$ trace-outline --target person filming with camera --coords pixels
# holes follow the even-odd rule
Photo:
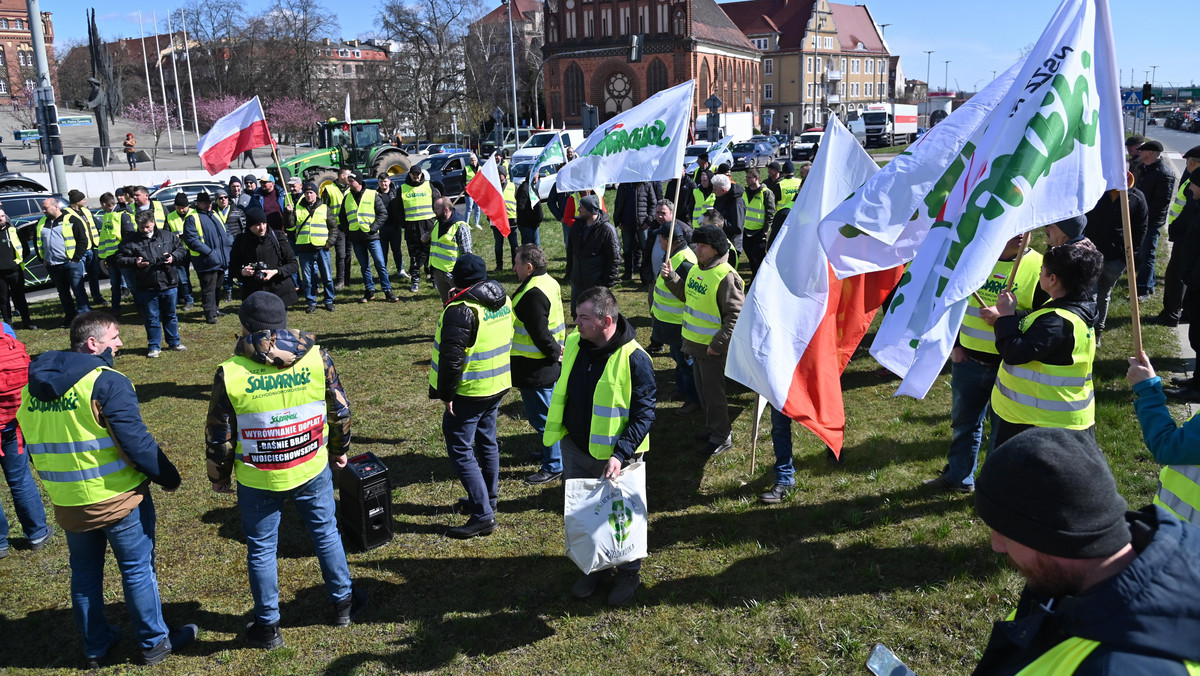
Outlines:
[[[134,281],[134,299],[144,319],[148,342],[147,358],[160,357],[164,330],[166,334],[167,349],[181,351],[186,349],[180,339],[176,309],[178,274],[178,262],[186,257],[186,251],[178,235],[168,229],[160,228],[154,210],[138,211],[135,216],[136,230],[124,236],[115,256],[117,266],[132,269]]]
[[[269,292],[281,298],[286,306],[296,303],[300,299],[291,275],[299,273],[299,266],[290,244],[286,239],[280,239],[276,232],[268,227],[266,215],[261,208],[252,207],[245,210],[247,229],[234,239],[230,256],[230,267],[241,281],[241,291],[243,299],[260,290]]]

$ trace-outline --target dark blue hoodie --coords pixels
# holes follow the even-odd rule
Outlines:
[[[105,371],[97,378],[91,398],[98,404],[101,416],[99,422],[107,428],[119,447],[133,465],[153,482],[168,490],[177,488],[181,481],[179,473],[149,432],[140,415],[138,400],[131,381],[123,375],[114,371]],[[31,363],[29,369],[29,393],[40,401],[52,401],[62,396],[87,374],[100,366],[114,366],[111,350],[98,355],[62,351],[49,351],[38,356]]]
[[[1181,521],[1162,508],[1151,506],[1126,515],[1137,556],[1125,570],[1078,595],[1049,600],[1024,591],[1019,601],[1016,620],[995,623],[989,643],[975,674],[1015,674],[1054,646],[1071,636],[1101,642],[1073,674],[1077,676],[1108,674],[1127,676],[1187,676],[1188,672],[1182,661],[1200,662],[1200,528]]]

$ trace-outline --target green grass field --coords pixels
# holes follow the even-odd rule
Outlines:
[[[834,466],[811,432],[795,427],[797,488],[780,506],[759,506],[755,496],[773,483],[769,424],[760,436],[756,467],[750,465],[752,393],[732,386],[735,450],[713,459],[702,456],[690,438],[703,419],[676,416],[677,403],[660,402],[648,459],[651,551],[634,607],[611,610],[601,594],[583,602],[567,592],[579,572],[563,555],[561,484],[532,488],[520,481],[539,467],[529,457],[536,443],[514,392],[502,404],[499,428],[502,458],[498,532],[487,538],[456,542],[442,533],[463,520],[450,507],[463,492],[446,457],[440,429],[441,405],[427,399],[429,349],[440,306],[429,284],[414,295],[403,289],[400,303],[360,305],[361,281],[340,296],[335,314],[292,312],[291,326],[312,331],[334,357],[353,408],[354,452],[373,452],[389,465],[393,484],[395,541],[368,553],[350,553],[351,573],[372,596],[371,607],[352,628],[334,630],[312,548],[293,509],[285,509],[279,560],[284,648],[268,653],[243,648],[240,634],[252,608],[236,500],[211,492],[205,474],[203,427],[214,369],[231,353],[238,324],[234,315],[207,326],[199,309],[186,314],[180,330],[189,351],[146,361],[144,329],[128,312],[117,367],[136,383],[146,423],[184,476],[184,486],[172,496],[153,489],[158,512],[158,577],[168,623],[196,622],[202,629],[200,641],[159,668],[157,672],[254,674],[419,672],[527,674],[746,673],[859,674],[874,643],[884,642],[920,674],[970,673],[993,623],[1008,613],[1022,582],[989,547],[988,534],[969,497],[928,495],[920,484],[940,471],[949,439],[950,378],[940,377],[925,401],[891,397],[899,380],[878,375],[864,343],[842,379],[847,417],[845,464]],[[83,660],[71,614],[67,547],[60,532],[42,553],[17,548],[0,565],[0,673],[76,670]],[[1143,446],[1123,373],[1132,342],[1126,287],[1119,284],[1095,369],[1099,441],[1109,457],[1121,490],[1135,508],[1148,503],[1157,485],[1157,466]],[[141,671],[112,557],[105,572],[109,616],[126,628],[110,673]],[[1146,346],[1160,372],[1183,368],[1168,328],[1147,327]],[[645,291],[625,284],[618,297],[645,345],[650,331]],[[68,346],[65,330],[40,330],[22,334],[33,354]],[[548,221],[542,232],[555,276],[561,276],[563,251],[558,224]],[[57,326],[57,301],[36,306],[38,324]],[[671,392],[671,360],[655,357],[662,393]],[[490,233],[475,230],[476,248],[492,264]],[[14,522],[9,492],[0,490],[0,501]],[[511,291],[517,282],[507,270],[498,277]]]

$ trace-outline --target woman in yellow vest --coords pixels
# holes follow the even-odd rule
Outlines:
[[[993,413],[993,443],[997,446],[1022,430],[1032,427],[1045,427],[1087,430],[1094,435],[1095,407],[1092,375],[1095,341],[1091,326],[1095,313],[1095,301],[1091,295],[1103,263],[1102,255],[1090,240],[1083,238],[1050,248],[1045,254],[1038,284],[1052,299],[1040,308],[1020,317],[1016,315],[1017,298],[1012,291],[1001,291],[995,304],[998,314],[993,323],[997,349],[1002,361],[990,401]]]

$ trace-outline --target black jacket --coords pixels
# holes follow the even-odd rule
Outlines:
[[[622,183],[618,188],[612,212],[618,226],[624,228],[640,227],[649,218],[653,216],[655,200],[653,187],[650,182]]]
[[[298,301],[298,296],[291,277],[300,270],[289,242],[281,239],[282,235],[268,228],[266,235],[260,238],[248,230],[234,239],[230,256],[230,266],[231,274],[242,283],[241,290],[244,299],[256,291],[264,290],[279,296],[287,306]],[[267,269],[275,269],[279,272],[269,280],[261,280],[254,276],[242,276],[242,268],[257,262],[265,263]]]
[[[620,249],[620,238],[610,222],[606,213],[601,212],[594,223],[586,227],[578,220],[570,229],[567,250],[567,273],[572,287],[580,291],[595,286],[613,287],[619,282],[621,258]]]
[[[1141,176],[1138,180],[1136,186],[1144,195],[1149,212],[1148,225],[1152,228],[1158,228],[1165,224],[1170,205],[1174,198],[1174,192],[1177,178],[1172,170],[1161,158],[1153,164],[1145,165]]]
[[[553,386],[558,380],[561,370],[560,357],[563,350],[550,330],[549,317],[552,302],[540,288],[532,288],[525,292],[513,309],[515,317],[520,320],[528,332],[533,343],[547,358],[543,359],[530,359],[513,352],[510,358],[512,382],[514,387],[542,389]],[[533,277],[517,287],[512,297],[519,295]],[[561,299],[553,299],[561,303]]]
[[[187,253],[179,237],[168,229],[158,227],[149,238],[138,230],[124,236],[115,256],[116,265],[132,269],[137,290],[146,291],[165,291],[176,286],[178,281],[176,266],[186,260]],[[151,263],[148,267],[139,267],[136,262],[139,257]],[[169,254],[173,257],[174,265],[170,265],[160,262]]]
[[[581,338],[579,352],[574,362],[568,383],[563,421],[570,438],[579,449],[586,451],[589,447],[591,423],[595,390],[610,356],[619,348],[636,339],[636,328],[622,315],[618,315],[616,333],[610,341],[597,346]],[[632,389],[628,423],[618,438],[613,454],[625,464],[631,460],[637,447],[649,432],[655,418],[656,388],[652,363],[648,354],[638,349],[629,358],[631,373]]]
[[[698,187],[689,174],[685,174],[678,190],[678,198],[674,211],[676,218],[690,223],[695,204],[693,191]],[[673,179],[668,182],[664,195],[669,199],[675,199],[677,179]]]
[[[975,674],[1014,674],[1071,636],[1101,643],[1083,660],[1074,675],[1116,674],[1134,676],[1186,676],[1188,671],[1181,661],[1200,661],[1200,589],[1200,528],[1183,523],[1162,508],[1151,506],[1125,515],[1137,556],[1123,571],[1077,595],[1049,599],[1026,588],[1021,594],[1013,621],[997,621]]]
[[[1175,244],[1178,250],[1172,257],[1178,255],[1181,266],[1180,273],[1180,278],[1185,284],[1194,289],[1200,289],[1200,209],[1196,209],[1186,213],[1181,213],[1177,221],[1187,216],[1191,222],[1181,225],[1184,233],[1181,242]]]
[[[745,218],[746,206],[744,198],[744,189],[740,184],[732,183],[730,189],[723,195],[715,198],[714,207],[722,216],[725,220],[724,231],[738,253],[742,251],[742,231]]]
[[[1103,255],[1104,260],[1125,260],[1123,219],[1120,199],[1112,199],[1107,191],[1086,215],[1087,224],[1084,235],[1093,242]],[[1148,214],[1145,198],[1137,188],[1131,188],[1128,192],[1133,250],[1136,254],[1146,231]]]
[[[391,190],[385,193],[384,191],[378,189],[377,193],[384,206],[387,211],[387,218],[380,225],[381,229],[386,228],[394,232],[403,230],[404,226],[403,209],[399,200],[399,190],[397,185],[393,184]]]
[[[484,280],[448,299],[448,304],[443,313],[438,347],[439,353],[437,387],[429,387],[429,398],[447,401],[466,399],[483,401],[503,396],[504,392],[487,397],[465,397],[455,393],[466,365],[466,349],[475,344],[479,326],[475,313],[464,304],[448,305],[459,299],[468,299],[478,303],[490,311],[498,310],[504,306],[506,297],[505,289],[495,280]]]
[[[1068,365],[1073,363],[1072,355],[1075,345],[1073,328],[1067,320],[1056,313],[1048,313],[1038,317],[1023,332],[1019,330],[1020,315],[1003,316],[998,318],[994,326],[997,351],[1004,362],[1013,365],[1020,365],[1035,361],[1053,365]],[[1089,326],[1093,324],[1096,313],[1096,301],[1086,295],[1068,296],[1047,302],[1038,309],[1061,308],[1076,314]]]
[[[527,228],[539,228],[543,219],[541,204],[533,204],[529,194],[530,186],[529,180],[527,179],[516,187],[516,226]]]
[[[231,241],[246,230],[246,220],[244,210],[239,206],[233,204],[231,199],[226,216],[225,225]]]

